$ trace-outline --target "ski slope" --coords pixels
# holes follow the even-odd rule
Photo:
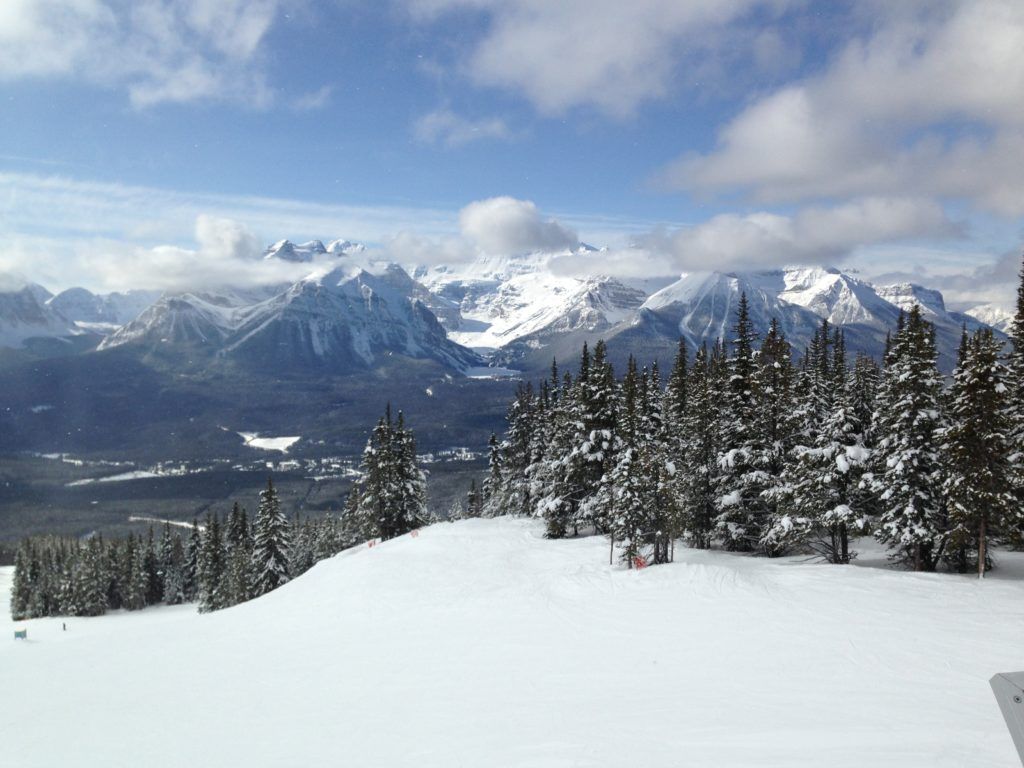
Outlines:
[[[5,636],[0,644],[0,742],[4,765],[15,766],[347,766],[582,768],[601,766],[1001,766],[1018,762],[986,680],[995,672],[1024,669],[1024,562],[1019,555],[1001,554],[1002,570],[989,580],[889,571],[878,554],[851,568],[678,549],[676,564],[634,571],[608,567],[607,543],[597,538],[547,542],[533,520],[472,520],[426,528],[418,535],[345,552],[264,598],[218,613],[198,616],[191,607],[157,608],[90,619],[28,621],[29,642],[12,641],[10,617],[0,619]]]

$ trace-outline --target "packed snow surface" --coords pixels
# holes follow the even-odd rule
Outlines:
[[[192,607],[158,608],[91,619],[44,619],[15,623],[0,618],[4,764],[21,768],[58,766],[286,766],[325,765],[429,767],[793,766],[1011,766],[1018,760],[987,682],[992,673],[1024,669],[1024,559],[1001,553],[1002,569],[987,580],[889,570],[881,557],[863,559],[867,567],[845,567],[678,549],[676,564],[631,571],[609,566],[607,542],[599,538],[547,542],[533,520],[472,520],[440,525],[377,546],[350,549],[268,596],[218,613],[198,615]],[[11,641],[13,627],[27,627],[29,641]]]

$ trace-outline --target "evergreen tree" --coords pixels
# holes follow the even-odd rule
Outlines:
[[[757,360],[757,401],[756,414],[757,444],[751,463],[760,470],[760,493],[766,508],[766,521],[759,544],[762,552],[769,556],[782,555],[801,542],[806,530],[805,520],[793,505],[793,481],[790,458],[800,427],[799,412],[797,408],[797,382],[792,360],[792,349],[777,321],[773,317]]]
[[[165,523],[158,551],[158,560],[163,586],[162,601],[168,605],[175,605],[185,602],[184,561],[184,550],[180,536],[173,534],[169,523]]]
[[[854,403],[854,381],[845,363],[845,345],[842,332],[837,330],[834,335],[832,361],[828,369],[827,387],[831,392],[831,398],[820,397],[820,406],[827,409],[810,445],[797,447],[796,451],[795,486],[793,490],[795,508],[809,524],[809,544],[830,563],[848,564],[855,555],[850,548],[850,537],[866,532],[868,511],[864,493],[859,490],[861,477],[867,469],[870,453],[864,444],[865,427],[860,421]]]
[[[502,485],[502,454],[496,435],[492,432],[488,444],[488,475],[482,486],[482,516],[491,517],[507,514],[507,510],[502,507],[501,489]]]
[[[710,354],[706,345],[702,345],[697,351],[692,369],[689,374],[687,406],[682,422],[680,459],[676,469],[680,476],[678,481],[687,537],[691,546],[698,549],[711,548],[714,522],[717,513],[715,483],[719,434],[720,372],[721,364],[715,355]]]
[[[881,504],[881,513],[876,536],[892,549],[895,558],[912,566],[914,570],[934,570],[941,547],[945,524],[941,494],[941,459],[937,447],[937,434],[942,425],[940,407],[941,380],[935,366],[934,328],[923,318],[919,306],[914,305],[894,335],[879,395],[874,427],[878,442],[873,485]]]
[[[466,516],[472,518],[482,517],[482,500],[477,488],[475,479],[471,479],[470,489],[467,493]]]
[[[226,552],[221,523],[215,513],[207,517],[202,539],[198,568],[198,590],[199,612],[207,612],[217,610],[227,605],[224,580],[226,568]]]
[[[228,518],[226,541],[227,549],[227,571],[225,575],[225,605],[235,605],[246,601],[251,597],[252,589],[253,542],[247,515],[245,509],[236,501]]]
[[[154,533],[151,525],[143,552],[144,568],[146,575],[146,605],[154,605],[162,601],[164,587],[162,575],[154,539]]]
[[[1011,529],[1017,529],[1022,521],[1021,511],[1014,499],[1007,435],[1005,371],[998,361],[1001,346],[988,328],[977,331],[968,345],[965,330],[959,365],[954,374],[950,395],[949,425],[944,432],[943,453],[948,465],[943,491],[949,503],[950,551],[961,553],[957,563],[962,571],[966,565],[963,555],[972,542],[976,545],[976,565],[979,577],[983,577],[990,561],[989,543]]]
[[[16,550],[10,607],[12,618],[17,621],[30,618],[29,612],[32,599],[32,562],[33,554],[30,541],[26,540],[21,543]]]
[[[427,523],[429,516],[426,506],[425,475],[417,465],[414,435],[404,425],[404,416],[399,412],[397,423],[392,421],[389,405],[385,417],[379,421],[364,451],[361,469],[362,476],[358,486],[358,505],[355,512],[364,539],[380,538],[384,540],[402,535]]]
[[[197,599],[199,591],[199,562],[202,543],[198,521],[194,519],[191,525],[185,552],[185,557],[182,569],[182,589],[184,602],[191,602]]]
[[[99,536],[90,538],[81,554],[73,576],[74,608],[70,613],[81,616],[96,616],[104,614],[107,608],[105,561],[103,541]]]
[[[1015,316],[1010,329],[1012,348],[1009,355],[1006,378],[1007,394],[1006,399],[1007,438],[1012,480],[1017,500],[1018,508],[1024,507],[1024,259],[1023,261],[1018,285]],[[1024,530],[1018,528],[1013,537],[1017,546],[1024,546]]]
[[[762,492],[765,486],[763,473],[757,463],[765,448],[756,430],[755,413],[757,394],[755,371],[754,335],[747,298],[744,292],[740,297],[732,342],[733,354],[727,361],[728,378],[725,393],[725,407],[716,479],[717,507],[716,529],[725,547],[730,550],[751,551],[759,545],[768,522],[768,511]]]
[[[273,486],[272,479],[268,478],[267,488],[260,493],[260,502],[257,510],[253,527],[252,576],[252,596],[257,597],[273,590],[290,580],[288,556],[290,537],[288,521],[281,510],[278,495]]]
[[[146,565],[146,549],[142,542],[128,539],[134,545],[128,548],[126,560],[128,564],[125,586],[123,593],[123,607],[129,610],[139,610],[145,607],[149,584],[149,580]]]

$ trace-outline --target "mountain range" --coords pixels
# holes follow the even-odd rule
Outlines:
[[[67,392],[71,380],[79,390],[114,397],[135,414],[137,444],[166,432],[178,440],[198,430],[188,444],[208,442],[211,453],[225,447],[211,431],[232,420],[232,430],[283,429],[300,420],[305,432],[331,432],[314,417],[343,411],[352,446],[386,400],[421,405],[431,414],[427,441],[437,446],[482,444],[490,430],[500,428],[504,401],[510,392],[509,371],[532,378],[547,370],[554,358],[571,367],[584,341],[607,340],[613,364],[622,365],[629,354],[668,365],[682,336],[692,348],[730,334],[740,296],[747,295],[755,330],[762,334],[776,317],[799,355],[824,319],[844,330],[849,350],[879,357],[901,311],[918,304],[935,327],[941,369],[952,370],[961,331],[990,322],[998,331],[1008,319],[990,307],[978,307],[975,315],[949,310],[939,291],[908,283],[878,286],[835,268],[803,267],[737,272],[713,271],[639,280],[597,274],[579,277],[560,269],[567,257],[578,263],[596,254],[590,245],[564,252],[482,257],[467,264],[401,265],[376,261],[362,245],[342,240],[296,244],[284,239],[269,247],[262,257],[309,265],[308,276],[291,284],[168,292],[140,291],[99,295],[78,287],[54,295],[36,284],[0,295],[0,387],[7,416],[0,415],[0,448],[52,448],[76,442],[82,435],[60,427],[70,418],[81,434],[102,433],[104,448],[116,446],[123,429],[97,424],[91,407]],[[61,412],[61,403],[40,402],[43,378],[54,384],[46,398],[78,403],[75,412]],[[43,421],[66,437],[47,443],[36,427]],[[189,429],[177,429],[188,411]]]

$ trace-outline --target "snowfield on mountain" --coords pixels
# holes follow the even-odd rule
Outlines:
[[[596,537],[550,542],[534,520],[497,519],[442,523],[376,546],[351,548],[269,595],[221,612],[199,615],[190,605],[84,619],[0,620],[6,638],[0,646],[4,764],[14,766],[295,766],[322,765],[440,767],[701,766],[1010,766],[1017,757],[987,682],[994,673],[1024,668],[1024,554],[1000,553],[990,579],[893,571],[868,541],[856,566],[831,566],[796,558],[770,559],[677,548],[675,564],[634,570],[608,564],[608,540]],[[28,640],[11,641],[14,628],[27,628]],[[9,588],[10,568],[0,570],[2,592]]]

